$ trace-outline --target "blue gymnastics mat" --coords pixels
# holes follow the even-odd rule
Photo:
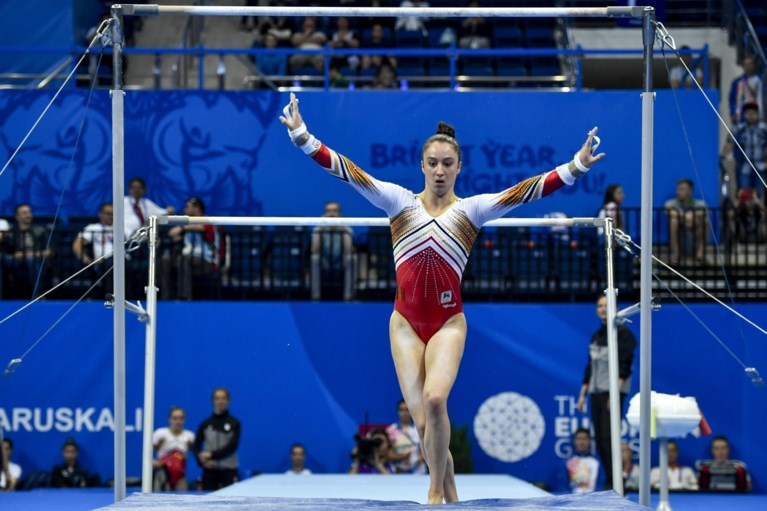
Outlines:
[[[367,511],[412,511],[425,509],[422,504],[410,501],[391,501],[348,499],[245,497],[210,495],[203,496],[162,494],[146,494],[136,493],[121,502],[99,509],[103,511],[116,510],[139,510],[152,511],[156,510],[203,511],[333,511],[344,510]],[[580,495],[554,496],[526,499],[488,499],[465,501],[439,506],[443,509],[453,509],[463,511],[501,511],[505,510],[520,511],[548,511],[557,510],[580,511],[632,511],[649,509],[622,498],[613,491]]]
[[[137,493],[118,503],[100,509],[104,511],[115,510],[135,510],[228,511],[329,511],[344,510],[367,511],[411,511],[422,509],[426,498],[429,482],[428,476],[388,475],[338,475],[305,476],[261,475],[238,483],[208,495],[152,494]],[[442,507],[461,511],[506,510],[522,511],[583,510],[630,511],[646,508],[622,498],[614,492],[603,492],[586,495],[553,496],[522,480],[506,475],[457,475],[456,482],[461,501]]]

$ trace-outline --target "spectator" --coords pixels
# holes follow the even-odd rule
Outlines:
[[[329,76],[331,88],[349,88],[350,83],[347,77],[344,76],[339,68],[335,66],[330,68]]]
[[[275,54],[262,54],[257,56],[256,61],[257,70],[264,75],[271,76],[285,76],[287,73],[287,55],[274,53]],[[264,36],[263,43],[265,49],[273,49],[277,48],[278,40],[274,33],[270,31]]]
[[[104,261],[98,263],[91,268],[91,273],[95,279],[100,278],[112,268],[109,262],[113,251],[113,203],[103,203],[98,212],[99,223],[88,224],[73,242],[72,247],[73,255],[84,265],[89,265],[95,260],[105,257]],[[103,278],[101,288],[103,293],[111,292],[113,279]]]
[[[291,43],[294,48],[302,50],[317,50],[322,49],[327,40],[327,36],[317,28],[317,21],[315,17],[307,16],[303,19],[302,31],[294,33],[291,38]],[[319,71],[324,70],[324,59],[323,55],[315,54],[295,54],[290,57],[290,64],[291,70],[295,73],[297,69],[306,66],[312,66]]]
[[[351,455],[353,460],[352,465],[349,471],[350,474],[370,474],[374,473],[383,474],[392,474],[395,470],[389,460],[391,448],[389,438],[385,430],[381,428],[375,428],[364,437],[357,436],[358,443],[353,449]]]
[[[705,264],[705,253],[708,236],[708,226],[707,205],[702,199],[693,199],[693,182],[688,179],[680,179],[676,186],[676,197],[668,200],[664,205],[669,221],[670,264],[674,266],[680,264],[680,249],[688,235],[692,235],[695,255],[695,262],[699,265]]]
[[[374,89],[398,89],[397,77],[395,69],[385,63],[377,68],[375,77],[369,88]]]
[[[744,462],[738,460],[730,459],[730,445],[726,437],[722,436],[713,437],[711,445],[712,460],[699,460],[696,464],[698,471],[698,486],[702,490],[751,492],[751,480]]]
[[[2,453],[0,453],[0,491],[13,491],[16,487],[22,475],[22,469],[18,464],[11,462],[11,458],[13,451],[13,441],[9,438],[3,438],[2,443]]]
[[[669,440],[667,444],[668,446],[668,490],[698,490],[698,482],[695,474],[690,467],[679,465],[678,460],[679,452],[678,445],[674,440]],[[650,478],[650,484],[653,489],[660,489],[660,467],[655,467],[651,469]]]
[[[462,21],[459,33],[458,46],[462,48],[479,49],[491,47],[490,40],[492,33],[490,24],[485,18],[479,17],[467,17]],[[471,0],[468,5],[469,8],[477,8],[482,6],[479,0]]]
[[[732,154],[735,160],[737,184],[739,189],[749,188],[762,191],[759,195],[763,195],[763,186],[748,160],[755,166],[763,181],[765,177],[765,171],[767,167],[767,123],[760,120],[759,107],[755,102],[749,102],[742,106],[742,122],[735,127],[733,136],[743,150],[735,149],[735,142],[729,138],[723,147],[720,158],[724,160]]]
[[[352,300],[354,291],[353,234],[351,228],[344,226],[318,226],[313,231],[311,240],[312,282],[312,298],[317,301],[323,293],[338,287],[338,283],[342,283],[342,294],[345,301]],[[339,202],[331,201],[325,204],[323,216],[333,218],[341,217],[341,208]]]
[[[398,17],[395,23],[395,30],[400,31],[398,30],[414,32],[417,31],[422,33],[423,38],[428,37],[428,31],[425,24],[428,19],[424,17],[404,16],[402,17]],[[426,8],[430,7],[429,2],[417,0],[403,0],[400,5],[400,7],[405,8],[415,7],[416,8]]]
[[[401,399],[397,405],[398,422],[392,424],[386,428],[391,447],[390,459],[396,472],[401,473],[426,474],[426,469],[420,445],[420,438],[405,400]]]
[[[633,456],[633,452],[630,446],[625,442],[621,442],[622,454],[623,478],[624,491],[638,491],[639,487],[639,480],[640,470],[639,465],[634,463]]]
[[[336,30],[333,34],[329,42],[329,46],[334,49],[354,49],[359,48],[360,42],[355,32],[350,27],[350,23],[348,17],[338,17],[336,20]],[[335,57],[331,64],[338,67],[350,67],[355,69],[359,66],[360,60],[359,56],[354,55],[352,56]]]
[[[49,246],[50,231],[45,227],[35,223],[31,207],[27,204],[19,204],[15,211],[15,223],[10,231],[3,235],[3,263],[6,282],[4,289],[9,290],[5,297],[30,299],[33,294],[49,287],[50,260],[54,257],[54,252]],[[51,240],[50,246],[55,246]]]
[[[174,405],[169,412],[169,426],[160,428],[154,431],[152,441],[153,447],[157,452],[157,459],[154,463],[155,468],[154,491],[188,491],[189,487],[186,475],[186,466],[187,454],[194,442],[195,436],[192,431],[184,429],[185,419],[185,413],[183,408]]]
[[[364,17],[358,18],[358,25],[361,30],[370,30],[376,24],[391,31],[394,27],[394,18],[386,16],[385,17],[375,16]],[[366,0],[366,7],[373,7],[377,8],[384,7],[389,7],[381,0]]]
[[[753,189],[748,188],[740,189],[737,205],[734,211],[734,217],[735,227],[733,231],[736,235],[736,239],[742,243],[763,243],[767,238],[767,225],[764,224],[767,217],[767,212],[764,205],[759,201]]]
[[[704,78],[702,70],[698,66],[694,66],[693,59],[691,54],[684,54],[679,57],[685,63],[677,65],[671,68],[669,72],[669,79],[671,88],[676,89],[684,85],[685,89],[693,89],[693,80],[687,69],[695,75],[695,81],[702,87]],[[681,46],[678,50],[685,51],[690,51],[689,46]],[[685,69],[685,64],[688,68]]]
[[[257,30],[261,40],[268,34],[272,35],[278,40],[278,47],[291,47],[290,40],[293,33],[293,29],[291,25],[292,20],[284,16],[279,16],[274,18],[270,17],[263,17],[259,18],[259,22]],[[275,5],[284,6],[285,2],[275,2]]]
[[[129,195],[124,198],[124,219],[125,237],[130,238],[140,227],[147,226],[150,216],[171,215],[175,213],[175,208],[168,206],[164,208],[159,207],[156,203],[145,197],[146,191],[146,183],[142,177],[134,177],[129,181],[128,190]]]
[[[175,208],[168,206],[164,208],[159,207],[156,203],[145,197],[146,191],[146,183],[142,177],[133,177],[128,184],[128,195],[124,199],[124,229],[126,239],[130,239],[137,230],[148,224],[150,216],[169,215],[175,214]],[[126,297],[130,299],[139,299],[145,296],[144,289],[147,283],[148,271],[148,246],[144,244],[126,256]]]
[[[729,99],[731,118],[732,124],[736,125],[744,120],[742,116],[744,105],[748,103],[756,103],[759,112],[763,112],[763,103],[762,92],[763,86],[761,78],[757,73],[756,61],[754,57],[749,55],[742,57],[741,65],[744,73],[733,80],[730,88]]]
[[[593,492],[597,490],[598,481],[600,478],[600,462],[592,453],[591,436],[589,430],[585,428],[578,428],[573,435],[573,453],[565,462],[560,477],[563,475],[567,478],[565,488],[560,488],[574,494],[580,494]]]
[[[286,475],[311,475],[312,473],[305,465],[306,452],[304,447],[301,443],[296,443],[291,447],[290,454],[292,468],[285,472]]]
[[[78,444],[70,437],[65,442],[62,448],[63,463],[54,467],[52,471],[50,486],[56,488],[63,488],[86,487],[88,479],[88,472],[82,468],[77,460],[79,452]]]
[[[595,437],[597,451],[606,475],[605,489],[613,489],[611,438],[609,402],[609,383],[607,333],[607,298],[601,295],[597,301],[596,313],[601,323],[600,328],[592,335],[589,346],[588,362],[586,366],[582,385],[577,404],[578,411],[584,412],[586,395],[590,394],[590,408]],[[620,412],[622,417],[626,395],[631,388],[631,378],[634,353],[637,343],[631,331],[623,326],[617,328],[618,359],[619,367],[618,383],[620,394]]]
[[[380,70],[384,65],[388,65],[392,70],[396,70],[397,66],[397,61],[395,57],[391,55],[366,55],[362,57],[362,69],[372,69]],[[387,41],[383,25],[376,23],[371,28],[370,39],[364,42],[363,47],[375,49],[386,49],[391,46],[391,42]]]
[[[4,235],[9,231],[11,227],[8,221],[4,219],[0,218],[0,242],[2,242]]]
[[[168,299],[172,297],[182,300],[189,300],[193,299],[194,281],[210,284],[204,280],[217,272],[220,263],[221,239],[220,231],[212,225],[196,225],[174,226],[167,232],[171,240],[171,245],[162,257],[161,290]],[[191,217],[198,217],[205,215],[205,204],[200,198],[189,198],[186,203],[184,210],[184,214]]]
[[[217,490],[235,483],[238,479],[238,471],[239,465],[236,451],[239,443],[241,428],[240,422],[229,413],[230,395],[226,388],[221,387],[214,389],[212,396],[214,411],[210,417],[201,423],[197,431],[192,448],[202,469],[201,489],[207,491]]]
[[[617,184],[611,184],[606,189],[602,205],[597,216],[600,218],[612,218],[614,229],[624,229],[624,219],[622,205],[624,198],[624,191],[621,185]],[[600,236],[604,234],[604,229],[599,227],[598,231]]]

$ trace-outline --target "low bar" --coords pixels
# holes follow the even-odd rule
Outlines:
[[[388,218],[336,217],[193,217],[178,215],[171,216],[157,216],[158,225],[206,225],[257,226],[354,226],[387,227],[391,224]],[[587,218],[504,218],[491,221],[483,225],[489,227],[547,227],[560,226],[571,227],[575,226],[604,227],[605,220],[601,218]]]

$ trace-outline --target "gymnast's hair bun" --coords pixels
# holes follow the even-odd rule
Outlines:
[[[450,125],[444,122],[440,121],[437,128],[437,134],[442,134],[455,139],[455,129]]]

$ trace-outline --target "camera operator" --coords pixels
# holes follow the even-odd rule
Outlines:
[[[383,428],[375,428],[368,433],[365,437],[355,436],[357,444],[353,449],[351,453],[352,460],[352,465],[349,471],[350,474],[390,474],[394,473],[394,469],[389,460],[391,445],[387,434]]]

